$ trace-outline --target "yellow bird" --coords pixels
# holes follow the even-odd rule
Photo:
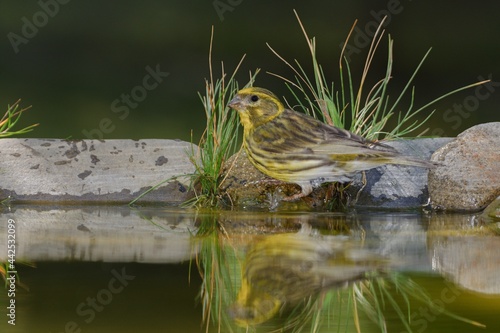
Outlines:
[[[403,156],[390,146],[370,141],[349,131],[325,124],[310,116],[287,109],[275,94],[266,89],[255,87],[241,89],[228,104],[232,108],[238,111],[241,123],[244,127],[243,144],[251,163],[263,173],[273,178],[283,181],[297,184],[301,186],[302,192],[282,199],[288,201],[293,201],[310,194],[314,188],[326,182],[347,182],[354,173],[387,164],[396,164],[417,166],[428,168],[433,167],[432,163]]]

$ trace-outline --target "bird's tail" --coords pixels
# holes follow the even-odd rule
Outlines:
[[[401,154],[397,149],[389,145],[379,142],[375,142],[371,148],[374,150],[379,151],[386,157],[385,162],[387,164],[395,164],[400,165],[422,167],[422,168],[433,169],[439,165],[439,163],[428,161],[430,160],[425,160],[414,157]]]
[[[393,164],[409,166],[413,166],[425,168],[430,169],[432,169],[438,166],[440,164],[430,161],[416,158],[405,156],[395,156],[397,157],[390,158],[388,162],[386,163],[391,164]]]

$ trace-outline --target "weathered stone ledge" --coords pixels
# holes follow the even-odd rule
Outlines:
[[[136,198],[146,190],[172,177],[194,173],[194,167],[186,154],[192,144],[178,140],[151,139],[143,140],[87,140],[71,141],[56,139],[1,139],[0,144],[0,199],[9,199],[17,203],[39,203],[46,202],[55,203],[116,203],[125,204]],[[140,203],[166,203],[177,204],[187,200],[189,180],[185,176],[166,183],[141,198]]]

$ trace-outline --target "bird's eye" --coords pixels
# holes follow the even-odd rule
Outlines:
[[[256,95],[252,95],[250,99],[251,99],[252,102],[257,102],[259,99],[260,98]]]

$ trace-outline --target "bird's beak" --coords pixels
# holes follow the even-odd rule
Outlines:
[[[228,106],[236,110],[240,110],[242,107],[242,101],[240,97],[239,96],[235,96],[228,104]]]

